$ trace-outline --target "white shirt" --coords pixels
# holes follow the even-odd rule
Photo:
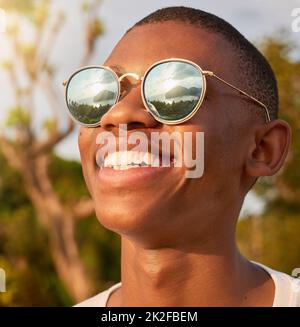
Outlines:
[[[275,286],[275,294],[273,302],[273,307],[300,307],[300,279],[295,278],[290,276],[286,274],[272,269],[262,264],[256,262],[252,262],[263,268],[270,275],[274,282]],[[121,281],[120,283],[115,284],[106,290],[74,306],[75,307],[106,307],[109,298],[112,293],[121,286]]]

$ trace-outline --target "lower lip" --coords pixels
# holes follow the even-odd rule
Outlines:
[[[98,167],[98,179],[101,183],[105,184],[109,184],[112,186],[131,185],[134,187],[139,183],[155,182],[156,178],[160,178],[164,174],[168,173],[173,167],[148,167],[132,168],[124,170],[115,170],[112,168],[105,167],[101,169]]]

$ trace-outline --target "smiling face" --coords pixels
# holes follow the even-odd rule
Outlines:
[[[251,137],[251,124],[254,124],[254,118],[241,109],[244,100],[234,91],[208,77],[206,97],[201,107],[191,119],[181,124],[171,126],[157,122],[145,109],[141,95],[141,84],[134,84],[115,106],[102,117],[101,126],[94,128],[80,127],[79,144],[85,180],[92,197],[95,202],[96,214],[101,224],[108,228],[150,247],[190,242],[208,237],[234,233],[235,224],[246,190],[254,179],[245,175],[244,166]],[[219,36],[196,27],[176,22],[165,22],[137,27],[125,35],[116,46],[104,65],[112,67],[119,66],[126,72],[136,73],[142,76],[153,63],[170,58],[183,58],[194,62],[204,70],[211,70],[223,78],[234,83],[236,74],[234,53],[230,45]],[[205,138],[204,161],[204,175],[200,178],[186,178],[186,167],[147,167],[117,171],[107,167],[101,172],[95,160],[97,149],[96,140],[99,133],[107,131],[117,134],[119,124],[127,124],[127,133],[138,131],[145,132],[150,139],[151,132],[179,132],[182,136],[186,132],[192,132],[194,137],[197,132],[204,132]],[[164,87],[169,90],[174,86],[170,80],[165,80]],[[194,158],[196,150],[194,146],[193,151]]]

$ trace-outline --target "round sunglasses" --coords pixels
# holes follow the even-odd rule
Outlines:
[[[188,60],[177,58],[172,58],[159,61],[149,67],[143,77],[133,73],[127,73],[120,76],[111,68],[106,66],[86,66],[73,73],[69,79],[62,84],[66,86],[65,95],[67,106],[72,118],[83,126],[90,127],[95,127],[101,125],[101,119],[121,98],[121,84],[124,78],[132,77],[137,81],[142,81],[141,92],[144,105],[148,112],[158,121],[165,124],[171,125],[183,123],[192,117],[200,107],[203,102],[206,91],[206,76],[210,76],[232,88],[253,101],[263,109],[266,117],[266,122],[270,122],[270,116],[267,107],[260,101],[214,74],[212,71],[205,71],[195,63]]]

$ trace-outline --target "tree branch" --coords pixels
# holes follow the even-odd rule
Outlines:
[[[0,146],[4,155],[6,159],[12,167],[19,171],[22,169],[21,161],[18,158],[17,152],[12,143],[3,136],[0,135]]]
[[[58,13],[55,21],[50,29],[49,36],[48,34],[46,45],[43,50],[40,54],[40,59],[41,57],[40,64],[40,69],[43,70],[47,64],[51,55],[55,43],[63,24],[64,18],[64,17],[62,13]]]
[[[85,29],[85,44],[86,42],[85,51],[83,57],[81,60],[81,66],[83,66],[87,65],[92,55],[93,55],[94,49],[95,44],[99,35],[95,35],[94,26],[92,25],[93,23],[93,19],[98,12],[101,2],[101,0],[94,0],[90,5],[87,13],[86,14],[83,25],[84,25]]]
[[[69,119],[69,121],[68,126],[66,130],[60,132],[56,131],[52,134],[50,134],[46,140],[35,144],[33,147],[32,154],[33,156],[37,156],[43,153],[45,153],[51,150],[54,146],[65,138],[73,131],[75,126],[73,120]]]

